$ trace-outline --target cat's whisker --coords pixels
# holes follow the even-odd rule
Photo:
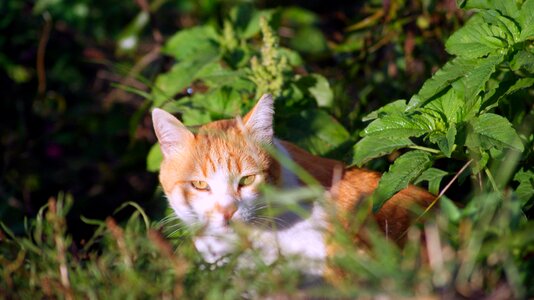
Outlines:
[[[177,223],[175,222],[179,222],[181,221],[177,218],[175,219],[171,219],[163,221],[160,220],[158,223],[158,225],[162,226],[166,226],[170,224]]]
[[[260,225],[265,226],[270,225],[268,226],[275,225],[282,229],[288,227],[289,223],[281,218],[277,217],[276,217],[255,216],[250,222],[256,225]]]
[[[165,217],[167,218],[164,218],[158,221],[158,224],[163,225],[173,221],[173,219],[169,218]]]
[[[176,229],[187,228],[187,226],[186,225],[181,223],[176,223],[178,224],[166,225],[165,224],[164,229],[168,230],[172,229]]]
[[[178,217],[173,213],[171,213],[167,215],[160,220],[163,221],[171,219],[174,219]]]
[[[181,230],[178,229],[176,230],[175,230],[167,234],[164,235],[168,238],[169,238],[173,236],[178,232]]]
[[[253,208],[255,210],[259,210],[263,209],[268,208],[268,205],[267,204],[263,204],[261,205],[254,205]]]
[[[191,224],[180,223],[176,224],[174,224],[165,228],[164,230],[170,230],[172,229],[173,230],[165,235],[169,237],[177,233],[177,232],[184,231],[190,234],[194,233],[194,228],[198,228],[198,227],[202,226],[201,222],[195,222]]]
[[[180,220],[178,216],[177,216],[173,213],[172,213],[159,220],[158,225],[164,226],[167,224],[174,222],[179,222]]]
[[[188,230],[187,226],[182,225],[180,226],[174,227],[170,227],[165,229],[165,232],[169,232],[170,230],[169,236],[174,234],[180,231],[186,230],[186,231]]]
[[[248,223],[252,225],[254,225],[262,227],[272,224],[273,222],[270,220],[259,218],[253,218],[255,219],[251,219]]]

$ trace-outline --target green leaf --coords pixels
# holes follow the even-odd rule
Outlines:
[[[234,70],[228,69],[223,67],[219,61],[215,60],[201,68],[195,76],[195,78],[201,80],[211,88],[220,88],[223,86],[232,86],[233,89],[246,91],[252,93],[256,87],[254,83],[246,78],[246,70]]]
[[[372,112],[362,118],[362,121],[368,121],[373,120],[377,118],[382,117],[386,115],[390,115],[394,114],[401,115],[405,112],[406,108],[406,100],[398,100],[387,104]]]
[[[461,216],[461,213],[459,209],[454,202],[447,197],[446,196],[442,196],[439,201],[440,203],[440,208],[444,213],[447,217],[450,222],[456,223],[460,220]]]
[[[287,115],[284,123],[278,125],[283,127],[284,130],[277,130],[279,136],[284,139],[289,140],[317,155],[324,155],[347,143],[350,136],[346,129],[330,115],[323,110],[315,109],[301,110],[297,113]]]
[[[516,1],[510,0],[512,1],[494,0],[465,0],[463,8],[466,9],[471,9],[475,8],[492,10],[496,10],[500,12],[504,15],[515,19],[519,15],[519,11],[517,6]]]
[[[147,156],[146,164],[147,168],[147,170],[151,172],[155,172],[159,171],[161,163],[163,159],[163,156],[160,147],[159,143],[155,143],[151,148]]]
[[[397,158],[391,167],[388,172],[384,173],[379,182],[377,189],[372,195],[373,203],[373,211],[377,212],[387,200],[391,198],[394,194],[408,186],[411,181],[418,177],[427,169],[432,165],[432,161],[431,154],[424,151],[417,150],[408,152]]]
[[[521,50],[516,53],[513,57],[511,62],[510,63],[510,68],[514,71],[524,70],[532,74],[534,74],[534,54],[530,52],[523,50]]]
[[[195,126],[208,123],[209,122],[213,121],[213,120],[209,112],[204,109],[196,107],[192,107],[194,108],[182,108],[183,114],[182,120],[184,125],[189,126]]]
[[[510,18],[502,15],[498,12],[493,10],[486,10],[488,11],[483,11],[479,13],[486,23],[495,25],[504,31],[508,44],[511,45],[519,40],[520,34],[520,30],[516,24],[514,20],[510,19]]]
[[[407,111],[412,111],[416,108],[427,104],[429,99],[437,95],[452,84],[456,92],[456,96],[465,99],[467,108],[473,109],[479,100],[477,96],[485,87],[486,83],[495,71],[498,64],[504,60],[504,55],[494,55],[483,59],[469,59],[457,58],[448,63],[440,70],[435,73],[432,78],[426,81],[417,96],[413,96],[408,105]],[[467,110],[464,109],[464,115]]]
[[[523,4],[521,8],[518,20],[522,29],[519,40],[523,41],[526,40],[530,40],[534,38],[534,0],[526,0]]]
[[[462,115],[460,119],[464,121],[467,121],[475,117],[479,114],[481,108],[482,98],[483,97],[478,96],[473,99],[467,101],[462,109]]]
[[[366,136],[359,141],[354,147],[354,154],[353,158],[352,163],[360,166],[370,160],[374,158],[382,156],[390,153],[398,149],[413,145],[414,145],[412,141],[408,138],[386,137]]]
[[[182,116],[183,122],[186,126],[190,126],[202,124],[215,120],[231,118],[241,113],[243,103],[245,102],[241,94],[235,89],[229,86],[224,86],[219,88],[215,88],[204,94],[200,93],[196,93],[191,97],[183,98],[178,102],[174,102],[178,111],[182,112]]]
[[[472,131],[468,132],[466,144],[472,148],[474,148],[478,146],[484,149],[490,149],[491,147],[504,148],[511,148],[519,151],[523,151],[524,147],[519,137],[509,121],[504,117],[491,113],[481,114],[478,118],[471,119],[470,124]]]
[[[152,93],[154,96],[154,106],[159,107],[166,101],[173,99],[176,94],[182,91],[192,83],[196,79],[198,74],[202,74],[204,68],[212,66],[218,59],[218,57],[205,56],[195,60],[189,60],[183,61],[174,65],[169,72],[157,76]]]
[[[445,156],[450,158],[454,148],[455,139],[457,131],[455,126],[453,123],[453,125],[449,127],[446,133],[440,132],[430,135],[433,136],[431,139],[432,142],[437,144],[440,149]]]
[[[521,78],[517,80],[515,84],[510,87],[505,94],[505,96],[508,95],[512,94],[519,90],[526,88],[528,88],[534,86],[534,78]]]
[[[471,69],[459,80],[453,83],[453,87],[459,95],[463,95],[464,98],[469,106],[471,102],[478,101],[477,98],[478,94],[485,89],[487,81],[489,80],[491,76],[496,70],[496,68],[504,59],[504,55],[495,55],[479,60],[480,62],[478,65]]]
[[[319,107],[331,107],[333,103],[334,96],[329,83],[327,79],[323,76],[318,74],[311,74],[310,76],[315,79],[315,84],[309,88],[309,92],[313,95],[316,100]]]
[[[373,135],[377,137],[395,137],[400,138],[417,137],[432,131],[433,127],[426,122],[423,118],[414,116],[398,115],[388,115],[375,120],[364,129],[363,134],[365,136]]]
[[[259,11],[254,8],[250,3],[243,3],[236,6],[231,10],[230,15],[233,25],[237,33],[239,38],[246,39],[250,38],[254,36],[260,32],[259,21],[261,17],[265,17],[269,20],[274,10],[265,10]]]
[[[507,36],[504,29],[497,25],[489,24],[485,21],[481,15],[477,14],[470,19],[464,26],[452,34],[445,44],[447,52],[453,55],[466,58],[479,58],[499,51],[508,46]]]
[[[321,30],[312,26],[306,26],[296,30],[295,34],[289,41],[291,48],[303,53],[315,54],[319,54],[327,50],[327,42]]]
[[[416,98],[418,105],[414,105],[411,100],[409,104],[410,109],[424,104],[425,101],[437,94],[449,86],[450,84],[466,74],[474,68],[477,64],[477,60],[461,58],[457,57],[447,63],[428,80],[427,79],[418,93],[419,99]]]
[[[454,89],[449,89],[446,93],[435,99],[434,99],[424,106],[425,109],[429,109],[439,113],[445,123],[449,125],[454,124],[458,122],[463,121],[462,116],[462,110],[465,104],[465,101],[459,97]]]
[[[343,38],[345,38],[343,42],[338,44],[329,45],[334,52],[339,53],[354,53],[360,50],[365,47],[366,35],[367,32],[355,32],[351,33],[345,33]]]
[[[531,170],[526,170],[522,169],[516,173],[514,177],[514,181],[519,182],[519,186],[516,188],[515,193],[521,202],[521,206],[525,209],[529,209],[533,202],[534,190],[534,172]]]
[[[303,64],[303,60],[299,53],[298,52],[291,49],[286,48],[282,47],[279,47],[278,50],[279,52],[282,57],[286,57],[290,65],[295,67],[298,66],[302,66]]]
[[[452,124],[447,131],[446,136],[446,141],[447,145],[445,146],[440,146],[438,142],[438,145],[444,154],[445,156],[450,158],[452,153],[454,150],[455,141],[457,132],[456,126]]]
[[[188,29],[184,29],[173,35],[167,42],[162,49],[162,53],[172,56],[178,60],[191,60],[199,56],[217,56],[219,51],[218,37],[213,27],[209,26],[197,26]]]
[[[522,89],[532,87],[534,84],[534,78],[519,78],[513,76],[512,80],[502,80],[498,82],[498,86],[486,94],[482,106],[484,111],[488,111],[495,107],[499,106],[499,101],[503,98],[516,92]]]
[[[449,173],[445,171],[435,168],[430,168],[426,170],[415,180],[414,184],[418,184],[426,180],[429,184],[429,191],[434,194],[437,195],[439,194],[439,190],[440,184],[444,176],[448,175]]]
[[[288,20],[294,24],[303,25],[313,25],[319,21],[319,17],[314,12],[295,6],[291,6],[293,7],[288,7],[283,9],[282,14],[282,18]]]
[[[205,95],[201,101],[204,108],[209,111],[213,119],[224,119],[231,118],[241,113],[241,104],[245,101],[241,95],[237,90],[233,88],[228,86],[223,87],[218,89],[213,90],[208,94]]]
[[[182,64],[176,64],[166,73],[158,75],[156,78],[153,90],[152,92],[154,96],[154,106],[159,107],[166,101],[173,99],[174,96],[188,86],[192,81],[194,74],[195,70],[191,68],[189,63],[184,63]]]
[[[470,151],[469,150],[469,155],[473,160],[473,162],[471,166],[471,171],[473,175],[476,175],[484,169],[487,165],[489,161],[490,156],[488,153],[488,151],[484,151],[480,149],[480,145],[478,143],[476,146],[472,145],[472,141],[471,143],[470,138],[469,135],[466,142],[466,145]]]

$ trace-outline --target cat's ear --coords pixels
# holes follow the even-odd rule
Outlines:
[[[268,94],[264,94],[259,100],[252,110],[243,118],[243,123],[246,129],[251,136],[255,139],[260,142],[269,144],[272,143],[274,133],[273,128],[274,105],[274,101],[272,95]]]
[[[155,108],[152,112],[152,116],[153,126],[163,154],[166,158],[179,151],[186,145],[191,138],[195,136],[175,117],[169,113],[161,109]]]

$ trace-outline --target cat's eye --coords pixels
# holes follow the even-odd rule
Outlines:
[[[250,185],[255,181],[256,175],[247,175],[249,176],[245,176],[240,179],[239,184],[240,187],[248,186]]]
[[[191,184],[195,189],[203,191],[208,191],[210,188],[207,182],[205,181],[199,181],[195,180],[197,181],[191,181]]]

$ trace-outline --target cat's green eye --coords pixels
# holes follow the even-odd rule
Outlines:
[[[205,191],[209,190],[209,186],[206,181],[191,181],[191,184],[194,188],[198,190]]]
[[[240,187],[247,186],[251,185],[255,180],[256,175],[247,175],[249,176],[245,176],[240,179],[239,184]]]

